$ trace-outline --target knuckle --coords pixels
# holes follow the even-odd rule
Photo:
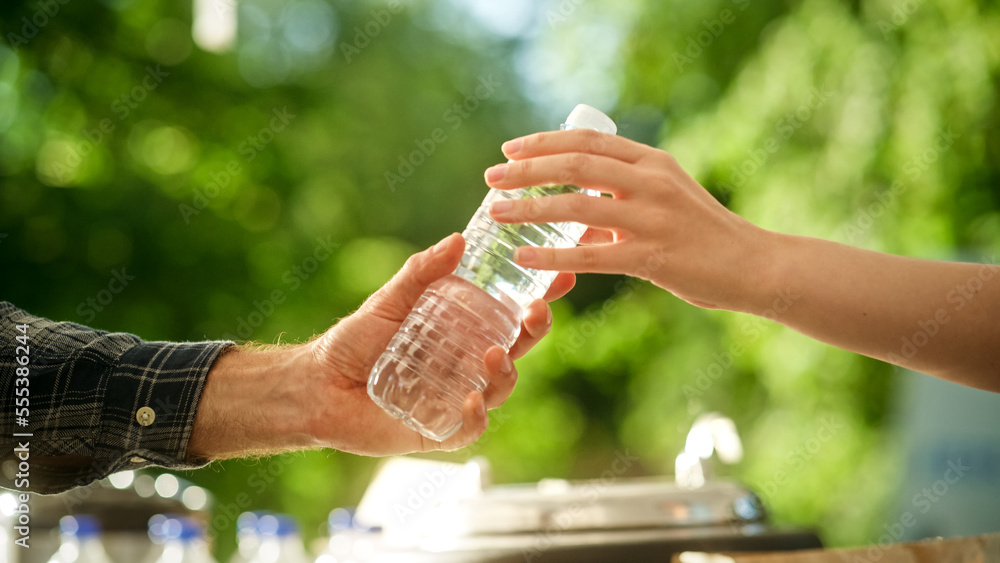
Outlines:
[[[534,161],[528,158],[527,160],[517,161],[509,165],[512,172],[518,177],[529,177],[534,167]]]
[[[522,151],[527,152],[530,154],[544,150],[549,143],[550,139],[550,132],[538,132],[524,137]]]
[[[595,130],[585,129],[583,135],[583,139],[590,153],[601,153],[606,150],[608,141],[607,137],[603,134]]]
[[[587,269],[591,269],[597,265],[597,256],[595,247],[589,246],[587,247],[582,247],[582,251],[581,255],[582,257],[583,267]]]
[[[570,162],[573,168],[582,170],[587,167],[592,163],[594,156],[588,153],[574,153],[570,158]]]
[[[676,183],[670,171],[665,168],[657,168],[644,171],[641,176],[644,185],[659,190],[663,190],[670,194],[675,187]]]
[[[583,213],[586,209],[590,197],[582,194],[570,194],[566,199],[566,208],[569,214],[575,217]]]
[[[577,153],[570,156],[567,168],[565,169],[569,174],[569,181],[577,181],[586,174],[587,170],[591,167],[594,159],[593,155],[585,153]]]
[[[399,271],[396,275],[405,275],[412,274],[419,269],[419,265],[427,251],[415,254],[408,257]]]
[[[537,218],[541,214],[542,202],[541,198],[530,198],[523,201],[523,216],[527,219],[532,220]]]
[[[679,165],[675,157],[670,153],[664,150],[660,150],[655,153],[658,158],[660,163],[667,166],[672,167],[679,166]]]

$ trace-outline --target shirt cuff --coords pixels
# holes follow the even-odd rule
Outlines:
[[[121,355],[105,393],[103,417],[96,445],[96,464],[106,463],[105,467],[95,466],[95,478],[100,479],[118,471],[131,470],[153,465],[174,469],[192,469],[204,466],[208,460],[187,460],[187,451],[201,394],[210,369],[221,352],[234,343],[227,342],[173,343],[169,342],[140,342]]]

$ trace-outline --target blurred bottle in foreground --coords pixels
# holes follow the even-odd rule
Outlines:
[[[380,530],[365,526],[357,522],[353,510],[345,508],[336,508],[329,514],[328,523],[329,541],[325,550],[320,554],[315,563],[367,563],[373,560],[379,545]]]
[[[311,559],[305,551],[295,520],[290,516],[283,514],[265,514],[258,519],[257,528],[260,539],[260,545],[250,563],[309,563]]]
[[[236,533],[237,551],[229,558],[229,563],[247,563],[253,559],[259,550],[261,541],[258,524],[261,517],[271,512],[265,511],[249,511],[243,513],[237,518],[236,527]]]
[[[192,518],[182,516],[158,515],[151,518],[148,525],[150,539],[156,543],[163,543],[163,550],[155,563],[216,563],[205,540],[202,525]]]
[[[72,515],[61,518],[59,525],[61,542],[58,551],[49,559],[49,563],[112,563],[101,542],[101,527],[99,522],[95,517],[87,515]]]
[[[523,268],[513,261],[514,251],[520,246],[563,248],[576,246],[587,227],[573,222],[537,224],[500,224],[491,220],[488,209],[494,201],[575,192],[598,196],[598,192],[567,185],[558,185],[509,190],[491,190],[463,233],[467,249],[456,271],[431,285],[420,299],[373,368],[368,383],[369,396],[382,408],[428,438],[441,441],[455,433],[462,425],[462,405],[469,392],[485,390],[487,383],[483,363],[485,352],[494,344],[508,350],[517,338],[525,309],[529,303],[544,296],[556,273]],[[598,110],[581,104],[572,111],[562,129],[584,128],[614,134],[617,129],[613,121]]]

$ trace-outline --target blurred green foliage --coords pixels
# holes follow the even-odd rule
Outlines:
[[[1000,10],[990,2],[908,0],[757,2],[742,0],[519,1],[493,6],[455,0],[414,0],[384,21],[374,14],[390,4],[355,0],[240,0],[239,41],[227,55],[207,53],[191,42],[191,4],[164,0],[70,0],[42,19],[36,2],[6,1],[0,10],[0,251],[0,297],[40,315],[158,339],[187,340],[233,338],[286,342],[306,339],[347,314],[393,274],[408,255],[463,227],[484,195],[481,171],[500,160],[499,144],[508,138],[557,125],[576,101],[608,109],[625,136],[665,148],[726,205],[766,228],[915,256],[993,258],[1000,247],[998,78]],[[614,277],[583,276],[573,294],[556,304],[553,334],[519,363],[521,382],[479,445],[440,458],[489,457],[498,482],[598,476],[624,447],[642,459],[630,475],[668,474],[695,416],[715,409],[734,417],[745,439],[746,460],[727,471],[760,491],[777,521],[817,526],[831,545],[870,543],[876,538],[904,466],[884,430],[896,383],[892,367],[817,343],[758,317],[697,309],[645,284]],[[245,492],[255,508],[290,511],[303,520],[307,537],[318,535],[330,508],[356,503],[377,461],[335,452],[313,452],[300,456],[225,462],[188,475],[230,505]],[[102,293],[117,271],[135,277],[120,294]],[[218,531],[220,554],[233,549],[232,528]]]

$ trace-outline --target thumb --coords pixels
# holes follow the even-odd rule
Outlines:
[[[411,310],[427,287],[439,279],[453,272],[458,265],[465,247],[463,237],[457,233],[452,233],[433,246],[410,257],[396,275],[366,301],[365,308],[371,307],[378,308],[394,313],[399,313],[403,318]]]

